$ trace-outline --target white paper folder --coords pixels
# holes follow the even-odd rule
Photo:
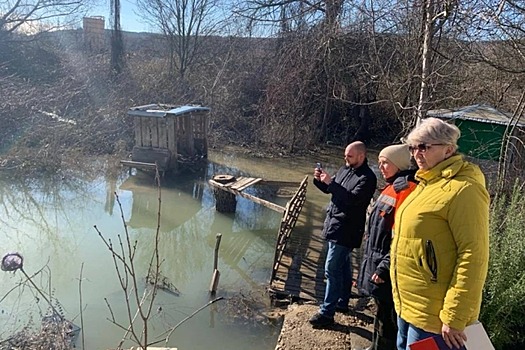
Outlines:
[[[479,321],[467,327],[466,327],[464,331],[467,337],[467,341],[465,343],[465,347],[469,350],[495,350],[495,349],[490,340],[482,324]]]

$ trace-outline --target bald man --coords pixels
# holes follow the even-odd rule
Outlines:
[[[328,206],[322,233],[328,245],[325,267],[325,276],[327,281],[324,299],[319,311],[309,321],[313,327],[320,328],[332,325],[336,311],[347,312],[352,281],[351,251],[361,245],[366,218],[366,211],[377,185],[377,180],[373,171],[369,168],[366,156],[366,146],[360,141],[349,144],[346,148],[344,153],[345,165],[338,170],[333,178],[321,168],[314,169],[314,185],[326,194],[331,194],[331,200]]]

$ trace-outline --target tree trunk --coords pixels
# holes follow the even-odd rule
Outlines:
[[[124,48],[121,29],[120,22],[120,0],[111,0],[111,5],[112,25],[113,29],[111,35],[111,61],[110,63],[112,71],[118,76],[122,71],[124,66]]]
[[[430,69],[430,50],[432,42],[432,32],[433,22],[432,17],[434,5],[432,0],[425,0],[423,9],[424,13],[423,42],[421,59],[422,63],[421,74],[421,81],[419,99],[416,114],[417,119],[416,124],[419,125],[419,124],[426,113],[426,106],[428,98],[428,90],[427,81]]]

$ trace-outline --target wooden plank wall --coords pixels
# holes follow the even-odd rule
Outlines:
[[[154,147],[159,147],[159,139],[158,134],[159,136],[158,128],[158,124],[159,118],[150,118],[149,123],[150,132],[151,140],[151,146]]]
[[[142,118],[138,117],[135,117],[134,120],[134,125],[135,141],[135,145],[141,147],[143,146],[142,137]]]
[[[172,162],[176,162],[178,152],[190,156],[196,155],[196,139],[199,144],[199,151],[203,154],[207,154],[208,143],[207,142],[208,122],[207,113],[199,112],[175,117],[160,118],[134,117],[134,123],[135,145],[141,147],[166,148],[171,151],[172,157]],[[170,168],[176,165],[171,164]]]
[[[185,129],[184,131],[184,126],[182,118],[177,117],[175,120],[176,130],[175,128],[176,134],[176,140],[178,149],[181,154],[182,154],[186,153],[186,149],[184,139]]]
[[[206,155],[208,151],[208,144],[207,140],[208,130],[208,113],[204,114],[201,114],[201,118],[200,116],[201,122],[201,136],[203,144],[203,151]]]
[[[176,154],[176,138],[174,118],[159,118],[135,117],[134,120],[135,145],[141,147],[168,148],[172,153]]]
[[[158,148],[164,148],[169,149],[168,145],[167,134],[167,122],[166,118],[160,118],[159,117],[157,125],[158,124],[157,128],[158,132]]]
[[[141,147],[151,147],[151,137],[149,121],[150,118],[142,117],[140,117],[141,121],[142,141]]]
[[[172,155],[170,164],[170,168],[176,169],[177,164],[177,160],[178,150],[176,137],[177,133],[176,130],[177,124],[175,118],[170,117],[166,119],[167,139],[167,147],[171,152]]]
[[[194,137],[197,139],[201,139],[205,138],[206,134],[206,127],[205,123],[206,119],[206,116],[201,113],[195,113],[194,116],[194,129],[193,127]]]
[[[208,147],[207,138],[207,113],[194,113],[194,134],[195,144],[198,144],[200,149],[198,150],[203,154],[207,154]]]
[[[193,117],[191,113],[190,115],[186,116],[183,117],[184,133],[184,139],[183,139],[185,143],[187,155],[192,156],[196,155],[195,154],[194,147],[193,126]]]

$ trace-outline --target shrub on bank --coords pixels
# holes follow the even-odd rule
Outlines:
[[[488,275],[483,294],[483,300],[480,318],[487,330],[496,349],[514,350],[525,348],[525,276],[524,272],[525,264],[525,199],[522,186],[516,182],[511,195],[497,195],[492,202],[490,217],[490,254]]]

